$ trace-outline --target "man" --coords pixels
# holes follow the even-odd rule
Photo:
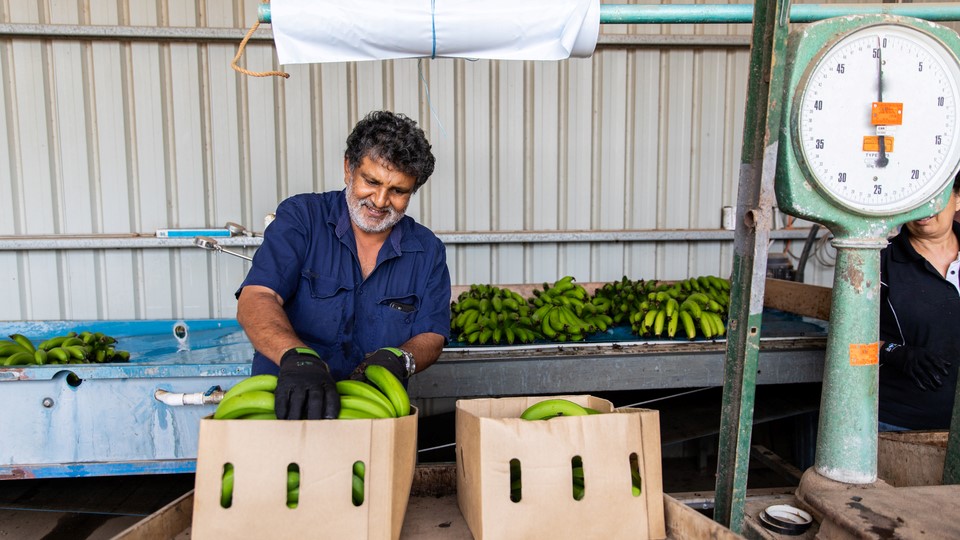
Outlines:
[[[362,379],[366,364],[383,365],[402,380],[434,363],[450,336],[450,280],[443,243],[429,230],[404,214],[412,196],[429,178],[436,162],[422,130],[405,115],[377,110],[360,121],[348,137],[344,163],[345,190],[337,192],[299,194],[282,201],[253,260],[252,267],[238,291],[238,320],[255,348],[252,374],[278,373],[276,411],[279,419],[337,418],[340,405],[334,381],[349,378]]]

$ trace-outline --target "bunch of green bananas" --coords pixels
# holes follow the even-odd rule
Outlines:
[[[604,284],[594,292],[592,302],[600,306],[607,306],[607,314],[612,318],[614,326],[627,322],[638,300],[645,297],[652,290],[656,287],[657,281],[630,280],[626,275],[621,280]]]
[[[340,394],[341,408],[339,419],[364,419],[395,418],[410,415],[410,403],[408,394],[399,379],[383,366],[375,365],[368,365],[364,372],[365,377],[374,384],[353,380],[344,380],[336,383],[337,390]]]
[[[83,331],[79,333],[72,331],[66,334],[48,339],[36,345],[28,338],[21,334],[11,334],[8,340],[0,340],[0,365],[11,366],[15,365],[74,364],[113,362],[125,362],[129,360],[129,352],[115,349],[116,339],[99,332]]]
[[[459,295],[458,300],[451,305],[451,332],[458,335],[458,341],[472,344],[529,343],[541,337],[535,329],[534,323],[530,316],[530,307],[524,297],[512,290],[495,286],[475,284]]]
[[[223,508],[229,508],[232,504],[232,499],[234,488],[234,468],[232,464],[228,464],[222,476],[221,489],[221,499],[220,503]],[[288,470],[287,477],[287,498],[286,503],[289,508],[296,508],[299,501],[299,497],[300,475],[298,470]],[[362,490],[361,493],[361,503],[362,501]]]
[[[236,384],[225,393],[214,413],[213,418],[218,420],[237,419],[259,419],[276,420],[274,392],[278,381],[277,376],[269,374],[262,374],[250,377]]]
[[[599,331],[606,331],[609,326],[613,324],[613,318],[606,313],[612,305],[603,298],[592,298],[581,285],[577,284],[572,276],[565,276],[551,285],[544,283],[542,290],[538,289],[533,290],[534,297],[530,300],[536,309],[532,316],[533,322],[539,324],[542,334],[549,340],[563,342],[584,340],[587,335]]]
[[[341,409],[338,419],[383,418],[395,418],[411,414],[409,396],[399,379],[382,366],[372,365],[366,368],[365,375],[374,385],[362,381],[344,380],[336,383],[337,390],[340,395]],[[263,374],[250,377],[236,384],[224,394],[212,417],[217,420],[238,419],[277,419],[275,411],[275,390],[277,386],[277,376],[269,374]]]
[[[696,339],[698,329],[706,339],[725,335],[724,319],[729,303],[729,281],[715,276],[699,276],[669,284],[659,285],[636,303],[636,307],[629,318],[632,330],[639,335],[644,336],[651,335],[661,337],[666,330],[666,337],[673,338],[681,327],[689,340]]]

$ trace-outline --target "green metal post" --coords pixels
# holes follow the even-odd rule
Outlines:
[[[944,485],[953,484],[960,484],[960,384],[958,384],[955,393],[955,399],[950,428],[944,467],[942,482]]]
[[[879,305],[879,251],[887,243],[885,239],[838,239],[833,241],[837,254],[831,305],[830,324],[823,379],[815,469],[820,475],[836,481],[854,484],[872,483],[876,480],[877,444]]]
[[[721,5],[683,4],[659,5],[605,4],[600,6],[600,24],[712,24],[750,24],[753,20],[753,6],[746,4]],[[949,21],[960,20],[960,3],[952,2],[933,5],[909,4],[860,5],[840,4],[805,4],[792,6],[790,10],[790,22],[807,23],[839,16],[870,13],[882,13],[919,18],[934,21]],[[258,7],[258,19],[260,23],[271,24],[271,7],[269,3],[261,3]]]
[[[738,533],[742,527],[753,418],[768,243],[773,219],[772,208],[776,202],[774,186],[780,119],[780,97],[783,91],[786,45],[789,29],[782,14],[787,2],[757,2],[755,6],[753,34],[737,205],[737,226],[735,231],[732,282],[724,376],[714,519]]]

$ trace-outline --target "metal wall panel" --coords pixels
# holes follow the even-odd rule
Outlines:
[[[152,235],[157,228],[222,226],[230,220],[261,231],[264,217],[287,195],[342,188],[344,139],[354,123],[370,109],[389,108],[416,118],[428,133],[438,159],[434,177],[414,198],[408,213],[437,232],[719,229],[722,206],[735,206],[748,62],[746,41],[725,45],[602,45],[591,58],[554,62],[411,60],[285,67],[290,79],[245,77],[228,68],[240,37],[256,18],[258,0],[0,0],[0,23],[12,24],[234,29],[238,39],[94,39],[0,35],[0,236],[26,238],[42,235]],[[234,293],[249,264],[193,248],[101,249],[0,250],[0,320],[194,318],[234,316]],[[677,279],[692,275],[729,273],[732,257],[731,241],[643,242],[448,244],[448,261],[454,283],[538,283],[570,274],[582,282],[632,278]],[[749,36],[749,25],[603,25],[604,36]],[[251,40],[240,63],[253,71],[278,70],[271,41]],[[831,285],[828,246],[806,268],[806,282]],[[800,252],[802,240],[787,246],[777,240],[769,250]]]

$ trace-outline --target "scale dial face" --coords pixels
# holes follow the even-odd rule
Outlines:
[[[930,201],[952,180],[960,160],[960,64],[954,54],[936,38],[914,27],[887,23],[864,27],[843,35],[817,56],[801,81],[795,114],[795,141],[805,174],[824,195],[838,205],[860,214],[883,216],[906,212]]]

